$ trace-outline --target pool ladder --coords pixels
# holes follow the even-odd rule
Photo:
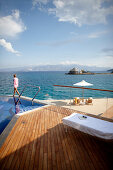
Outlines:
[[[27,85],[26,84],[19,96],[20,99],[20,97],[26,88],[27,86],[32,87],[38,88],[38,90],[32,99],[32,103],[33,105],[33,101],[39,92],[40,90],[40,86]]]

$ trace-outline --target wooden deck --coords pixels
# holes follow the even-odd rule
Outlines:
[[[65,131],[65,127],[62,123],[62,118],[66,116],[75,111],[55,106],[52,106],[38,110],[26,115],[20,116],[15,125],[7,138],[2,146],[0,150],[0,170],[42,170],[77,170],[81,169],[82,170],[86,169],[87,170],[93,170],[97,169],[98,170],[102,169],[106,170],[113,169],[113,141],[109,141],[101,140],[97,138],[81,132],[69,127],[67,132]]]

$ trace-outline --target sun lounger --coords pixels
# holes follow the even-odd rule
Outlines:
[[[75,97],[73,100],[73,104],[75,105],[79,105],[80,103],[80,98],[79,97]]]
[[[78,129],[78,130],[83,132],[100,138],[107,139],[113,139],[113,122],[110,122],[99,119],[84,115],[76,113],[74,113],[69,116],[63,118],[62,120],[64,124],[73,128]]]
[[[88,99],[87,98],[85,103],[89,105],[92,105],[93,103],[93,99],[94,98],[90,97]]]
[[[80,99],[79,97],[75,97],[73,100],[73,104],[76,105],[84,105],[85,104],[84,99]]]

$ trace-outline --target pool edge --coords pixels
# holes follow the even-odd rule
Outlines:
[[[39,103],[45,105],[38,108],[33,109],[28,111],[22,112],[24,113],[19,113],[13,116],[11,120],[0,135],[0,148],[1,148],[6,139],[10,133],[12,129],[16,123],[19,117],[25,115],[25,114],[29,114],[33,112],[34,111],[41,109],[45,109],[43,108],[50,106],[48,103],[40,101],[41,100],[35,99],[34,102],[37,103]],[[24,96],[21,96],[21,99],[30,100],[31,102],[32,98]],[[0,95],[0,97],[14,97],[11,95]],[[15,96],[16,98],[19,96]]]
[[[10,122],[9,123],[0,135],[0,148],[1,148],[4,142],[8,136],[12,129],[16,123],[19,117],[18,115],[14,115]]]

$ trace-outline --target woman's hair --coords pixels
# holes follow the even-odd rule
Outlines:
[[[16,77],[16,74],[12,75],[15,77]]]

